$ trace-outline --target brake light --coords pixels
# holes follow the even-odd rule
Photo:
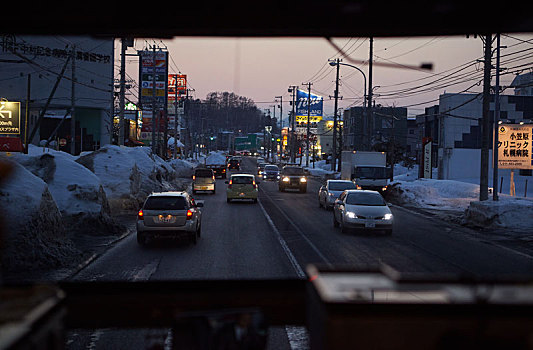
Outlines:
[[[215,180],[215,176],[213,174],[212,179]]]
[[[257,182],[253,181],[253,188],[256,189],[257,187],[256,183]]]
[[[232,187],[232,180],[230,180],[229,183],[228,188],[231,189]]]
[[[187,211],[186,218],[187,220],[191,219],[193,215],[193,213],[190,209]]]
[[[194,182],[195,179],[195,175],[194,174],[192,178]]]
[[[139,209],[138,216],[138,220],[143,220],[143,218],[144,214],[142,208],[140,211]]]

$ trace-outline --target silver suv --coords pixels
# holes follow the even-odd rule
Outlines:
[[[186,192],[163,192],[161,193],[154,193],[149,196],[138,213],[137,222],[137,240],[139,244],[144,245],[151,239],[161,237],[172,238],[176,238],[184,236],[189,239],[192,243],[196,244],[201,234],[201,220],[202,214],[199,208],[204,206],[202,202],[196,203],[192,197]]]
[[[196,168],[193,176],[192,191],[193,195],[198,191],[211,191],[214,195],[216,190],[216,184],[215,175],[212,169],[204,168]]]

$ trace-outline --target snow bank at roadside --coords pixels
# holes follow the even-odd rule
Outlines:
[[[45,266],[61,266],[71,261],[72,257],[79,253],[72,242],[66,235],[61,214],[47,184],[40,178],[34,175],[23,166],[15,162],[9,161],[15,169],[0,189],[0,205],[2,211],[6,236],[4,240],[5,244],[2,256],[2,263],[3,269],[12,270]]]
[[[531,232],[533,225],[533,200],[522,198],[510,197],[505,195],[499,197],[499,201],[494,201],[490,200],[484,201],[473,201],[465,212],[464,223],[475,226],[494,228],[511,228],[521,230],[527,230]]]
[[[479,197],[479,186],[452,180],[419,179],[412,181],[394,181],[391,191],[396,192],[396,196],[401,202],[423,208],[455,210],[465,210],[471,202]]]
[[[410,181],[395,181],[388,194],[389,198],[401,204],[408,205],[424,209],[431,209],[435,212],[441,210],[443,218],[447,216],[446,212],[455,211],[459,213],[465,213],[460,217],[460,222],[465,225],[488,228],[506,228],[514,230],[530,230],[533,225],[533,200],[505,195],[500,195],[500,200],[495,202],[490,199],[486,201],[479,201],[479,185],[470,183],[453,180],[418,179]]]
[[[314,169],[311,161],[309,168],[308,166],[303,168],[307,170],[313,176],[322,177],[320,178],[327,179],[340,178],[340,174],[336,172],[331,170],[331,164],[326,164],[326,160],[322,160],[315,162]]]

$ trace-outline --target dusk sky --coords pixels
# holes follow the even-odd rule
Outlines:
[[[335,68],[328,65],[328,59],[343,57],[325,38],[203,38],[180,37],[171,40],[149,39],[136,39],[135,49],[139,50],[155,43],[162,47],[166,46],[170,54],[169,72],[187,74],[190,87],[195,89],[194,97],[202,99],[211,91],[231,91],[254,100],[259,108],[266,109],[274,104],[274,97],[282,95],[284,100],[283,113],[285,118],[290,107],[288,103],[290,97],[287,89],[289,85],[298,85],[303,88],[302,83],[313,82],[312,92],[324,96],[325,115],[333,114],[334,101],[328,97],[334,92]],[[409,116],[423,113],[424,108],[438,103],[438,96],[445,92],[451,93],[460,92],[470,87],[469,92],[480,92],[483,86],[474,84],[482,79],[482,64],[475,61],[483,58],[483,44],[480,38],[458,36],[454,37],[383,38],[374,38],[374,62],[395,63],[412,66],[427,63],[433,63],[433,71],[420,71],[409,69],[374,66],[373,83],[376,103],[385,106],[407,107]],[[502,66],[514,72],[518,69],[533,67],[533,34],[511,34],[502,37],[501,44],[508,47],[502,50]],[[363,92],[363,78],[361,73],[350,67],[341,66],[339,95],[345,98],[339,102],[339,107],[346,108],[352,105],[360,105]],[[355,38],[334,38],[333,41],[354,59],[367,61],[369,54],[369,38]],[[137,79],[138,61],[128,56],[127,72],[131,78]],[[501,85],[511,84],[515,73],[501,75]],[[458,78],[438,84],[436,80],[449,75]],[[413,94],[412,88],[427,85],[421,93]],[[362,69],[368,77],[368,64],[354,64]],[[115,61],[119,60],[120,47],[117,42]],[[512,94],[510,89],[504,93]]]

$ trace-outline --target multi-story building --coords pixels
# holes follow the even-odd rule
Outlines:
[[[83,150],[90,150],[110,142],[113,128],[114,47],[114,40],[88,37],[24,36],[2,35],[0,39],[0,57],[2,68],[0,72],[0,98],[21,102],[21,115],[23,119],[26,114],[25,105],[29,95],[28,134],[35,128],[35,136],[29,142],[37,144],[42,140],[53,139],[64,139],[68,142],[61,150],[70,150],[71,118],[71,106],[74,105],[76,154]],[[37,126],[37,121],[40,114],[45,116]],[[48,107],[44,114],[42,112],[49,99]],[[23,121],[21,133],[25,134]]]

